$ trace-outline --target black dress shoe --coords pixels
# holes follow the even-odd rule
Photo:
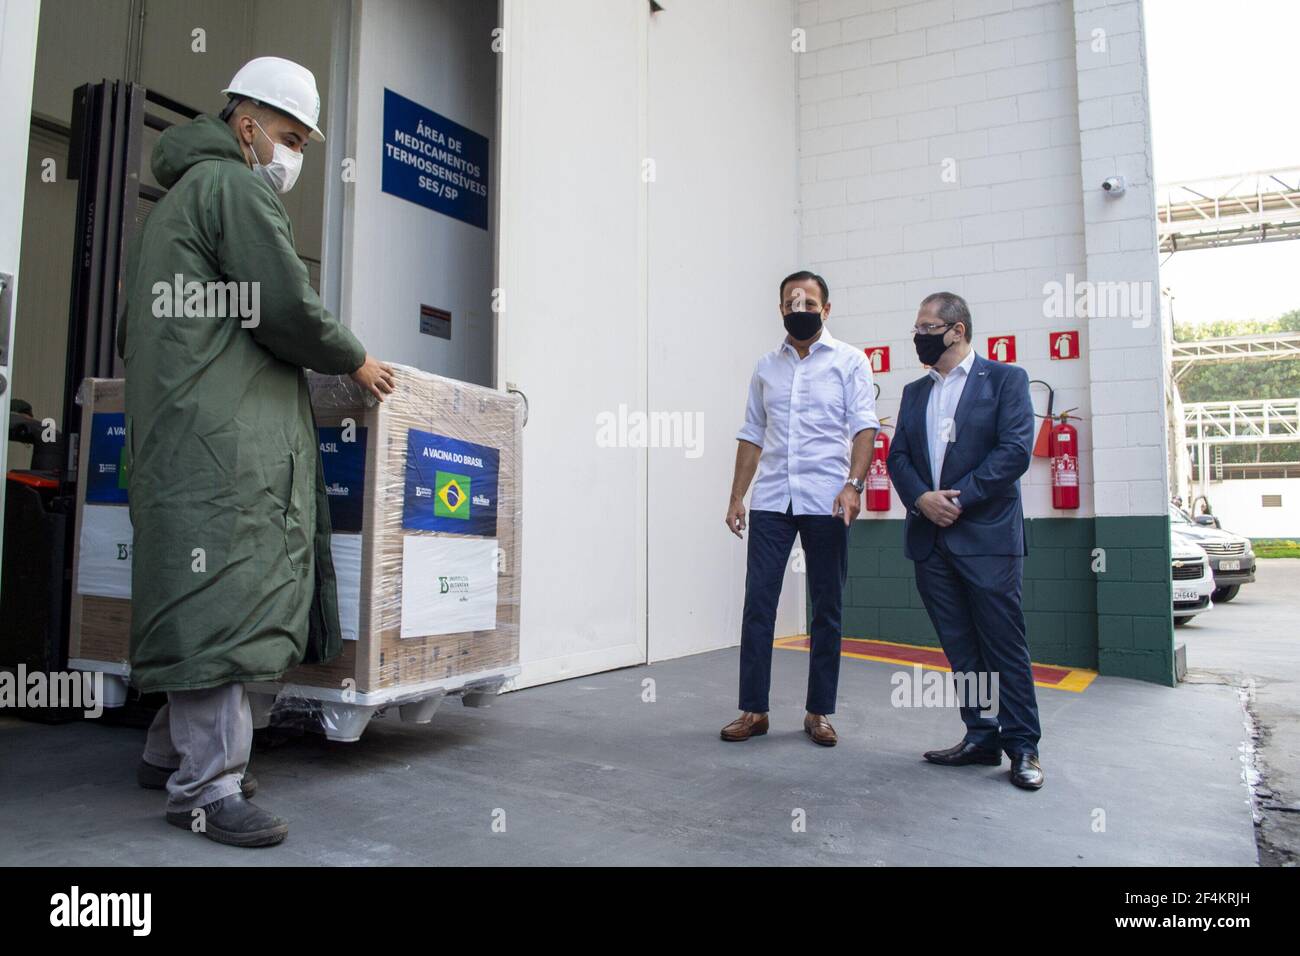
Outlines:
[[[964,740],[956,746],[943,750],[928,751],[923,754],[924,759],[933,763],[946,766],[960,766],[975,764],[998,766],[1001,762],[1001,752],[977,746]]]
[[[216,842],[241,847],[259,847],[275,845],[283,841],[287,835],[288,826],[287,822],[258,807],[244,798],[241,792],[202,806],[202,813],[167,811],[166,817],[167,822],[180,828],[197,832]]]
[[[142,759],[137,769],[137,781],[139,786],[145,789],[164,790],[171,774],[175,772],[177,768],[167,768],[154,765]],[[246,771],[241,780],[241,790],[244,797],[251,800],[258,788],[258,782],[252,773]]]
[[[1011,759],[1012,766],[1010,774],[1011,782],[1018,787],[1030,790],[1036,790],[1042,788],[1044,781],[1044,776],[1037,755],[1026,753],[1013,755]]]

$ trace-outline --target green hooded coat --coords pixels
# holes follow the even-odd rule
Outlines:
[[[152,157],[152,170],[168,193],[153,209],[127,260],[126,301],[116,344],[126,366],[126,460],[130,514],[134,530],[130,659],[133,681],[145,692],[205,688],[235,682],[276,679],[302,660],[329,660],[341,650],[327,502],[304,367],[332,375],[354,372],[366,359],[362,344],[321,305],[295,248],[289,217],[277,194],[249,168],[230,128],[211,115],[164,131]]]

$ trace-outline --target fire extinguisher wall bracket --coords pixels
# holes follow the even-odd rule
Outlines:
[[[1030,380],[1030,385],[1038,384],[1047,389],[1048,397],[1046,414],[1042,416],[1035,416],[1043,418],[1043,422],[1038,432],[1032,451],[1032,456],[1040,458],[1050,458],[1050,431],[1054,417],[1053,407],[1054,403],[1054,390],[1047,382],[1040,380]]]
[[[882,512],[890,510],[891,504],[891,487],[887,462],[890,443],[889,438],[884,429],[890,426],[887,418],[879,420],[881,427],[877,430],[874,440],[874,447],[865,482],[865,505],[867,511]]]

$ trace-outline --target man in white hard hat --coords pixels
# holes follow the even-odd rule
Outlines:
[[[233,846],[268,846],[284,840],[288,824],[249,801],[256,785],[246,770],[253,738],[246,682],[277,680],[301,661],[328,661],[341,650],[327,501],[304,369],[350,376],[379,401],[393,389],[392,368],[371,358],[351,332],[324,309],[295,250],[292,228],[280,199],[296,182],[306,143],[325,139],[318,125],[320,101],[311,71],[282,58],[260,57],[242,67],[224,92],[231,98],[219,117],[205,115],[165,130],[152,156],[152,172],[169,193],[155,206],[130,254],[117,344],[126,366],[127,488],[134,533],[130,660],[133,682],[144,692],[167,692],[168,698],[149,731],[138,780],[145,787],[168,790],[166,821]],[[176,302],[197,283],[208,295]],[[228,314],[232,298],[253,308]]]

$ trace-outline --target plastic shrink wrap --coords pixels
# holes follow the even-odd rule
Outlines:
[[[249,684],[259,726],[279,715],[310,717],[336,739],[356,739],[374,712],[396,705],[404,718],[424,722],[446,695],[461,695],[472,704],[518,672],[523,404],[521,397],[396,365],[396,391],[381,404],[347,377],[308,375],[333,528],[332,547],[344,651],[329,663],[299,665],[276,684]],[[81,390],[82,421],[70,649],[71,666],[127,676],[130,617],[130,527],[122,462],[124,436],[122,380],[87,379]]]

